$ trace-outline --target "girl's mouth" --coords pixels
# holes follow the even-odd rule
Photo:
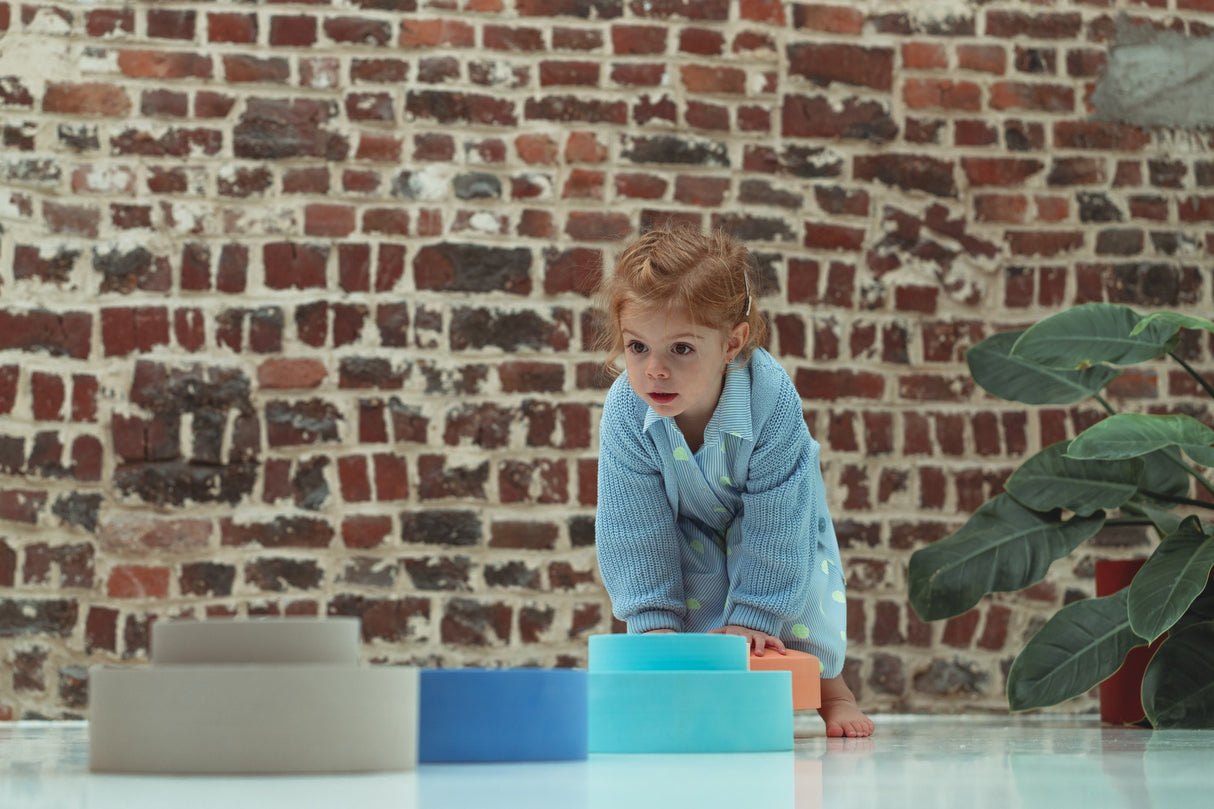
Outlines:
[[[673,393],[664,393],[654,392],[650,394],[653,400],[661,404],[668,404],[676,398],[677,394]]]

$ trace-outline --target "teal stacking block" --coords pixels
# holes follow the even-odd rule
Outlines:
[[[743,637],[735,635],[695,633],[660,634],[598,634],[589,638],[589,669],[593,672],[618,671],[747,671],[749,667],[747,642]]]
[[[789,671],[590,671],[588,683],[588,752],[593,753],[688,753],[775,752],[793,750],[792,681]]]

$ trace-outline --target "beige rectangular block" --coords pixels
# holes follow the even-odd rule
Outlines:
[[[92,771],[179,774],[326,773],[412,770],[417,765],[418,669],[390,666],[279,665],[95,667],[90,672],[89,760]]]
[[[360,659],[360,619],[351,617],[311,618],[290,618],[189,620],[161,620],[152,624],[150,652],[153,664],[218,664],[297,663],[357,664]]]

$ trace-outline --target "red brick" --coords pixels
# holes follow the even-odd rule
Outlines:
[[[1031,177],[1041,171],[1044,167],[1040,161],[1032,159],[988,158],[962,158],[961,164],[971,186],[1018,186],[1023,184]]]
[[[357,45],[378,46],[387,45],[391,40],[391,25],[388,21],[351,16],[324,19],[324,33],[332,41]]]
[[[685,90],[690,93],[727,94],[746,94],[746,73],[740,69],[723,67],[713,67],[698,65],[687,65],[680,68],[680,74]]]
[[[1007,54],[1005,49],[999,46],[991,45],[959,45],[957,48],[958,64],[961,69],[995,74],[1000,75],[1006,72],[1007,62]]]
[[[147,36],[154,38],[189,40],[194,39],[195,31],[196,14],[194,11],[155,9],[148,9],[147,14]]]
[[[1006,239],[1013,255],[1036,256],[1050,257],[1080,249],[1084,246],[1084,233],[1075,231],[1008,231]]]
[[[138,599],[166,598],[169,594],[170,568],[159,566],[127,565],[116,565],[109,575],[107,585],[107,595],[111,598]]]
[[[270,57],[264,58],[242,55],[225,55],[221,57],[224,68],[224,78],[230,83],[286,83],[290,74],[290,64],[287,59],[280,57]]]
[[[56,421],[63,420],[62,411],[66,395],[63,379],[56,375],[36,371],[31,374],[31,395],[34,419],[42,421],[51,420]]]
[[[384,453],[377,453],[374,457],[374,472],[376,497],[377,501],[404,500],[408,498],[409,491],[406,459],[400,456]]]
[[[197,352],[204,346],[206,333],[205,328],[205,319],[201,310],[196,308],[185,308],[174,310],[174,335],[179,346],[188,352]]]
[[[887,91],[892,88],[894,52],[891,48],[866,48],[855,45],[830,43],[826,44],[796,44],[788,46],[789,72],[794,75],[804,77],[822,86],[836,82]]]
[[[902,63],[905,68],[914,69],[944,69],[948,67],[948,53],[942,46],[935,43],[923,42],[908,42],[901,46]]]
[[[1028,200],[1023,194],[976,194],[974,198],[974,208],[975,222],[1021,223],[1025,221],[1028,209]]]
[[[866,17],[863,11],[848,5],[808,4],[797,3],[792,6],[794,24],[795,28],[830,33],[856,35],[861,34]]]
[[[1096,150],[1137,151],[1150,143],[1150,134],[1144,130],[1128,125],[1105,122],[1081,121],[1059,121],[1054,124],[1054,148]]]
[[[121,33],[130,34],[134,29],[135,15],[133,9],[98,9],[87,12],[85,16],[85,31],[91,37],[100,38]],[[7,26],[0,24],[0,30],[4,30]]]
[[[269,44],[273,46],[306,47],[315,44],[317,37],[317,19],[309,15],[275,15],[270,18]]]
[[[356,227],[356,214],[354,206],[318,203],[305,206],[305,234],[315,236],[344,237],[353,232]]]
[[[830,250],[857,251],[864,247],[866,232],[864,228],[855,228],[838,225],[819,224],[814,222],[807,222],[804,226],[804,238],[803,243],[806,247]]]
[[[990,87],[989,107],[997,110],[1016,109],[1051,112],[1073,112],[1075,105],[1074,90],[1069,87],[1057,85],[1014,82],[998,82]]]
[[[668,28],[659,26],[629,25],[617,24],[611,27],[612,50],[613,54],[630,56],[643,55],[659,55],[665,53]]]
[[[213,73],[212,59],[208,56],[186,52],[168,52],[148,50],[133,50],[123,49],[118,52],[118,65],[124,76],[135,78],[212,78]]]
[[[224,13],[208,13],[207,18],[208,38],[209,42],[249,44],[257,42],[258,22],[256,14]]]
[[[567,215],[565,231],[571,238],[580,241],[615,241],[624,237],[632,231],[632,224],[626,214],[621,214],[573,211]]]
[[[955,126],[954,143],[959,146],[987,146],[996,144],[998,140],[998,130],[993,126],[982,120],[957,120]]]
[[[115,117],[124,116],[132,110],[132,102],[120,86],[97,82],[83,83],[48,82],[42,101],[42,111],[71,114]]]
[[[376,547],[383,544],[391,532],[392,528],[392,520],[389,516],[355,515],[343,518],[341,530],[344,544],[348,547],[364,549]]]
[[[301,358],[276,358],[263,361],[257,370],[258,382],[262,388],[283,389],[300,389],[313,388],[319,385],[328,374],[323,362],[317,359]]]
[[[903,99],[910,109],[937,108],[959,110],[981,110],[981,88],[973,82],[930,79],[907,79],[903,85]]]
[[[472,48],[475,44],[475,29],[470,24],[441,19],[415,19],[407,17],[402,20],[398,45],[406,49],[416,49],[446,47]]]

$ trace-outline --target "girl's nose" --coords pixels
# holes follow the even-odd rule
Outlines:
[[[668,376],[668,370],[664,362],[660,360],[658,354],[652,353],[646,367],[646,372],[649,377],[662,378]]]

